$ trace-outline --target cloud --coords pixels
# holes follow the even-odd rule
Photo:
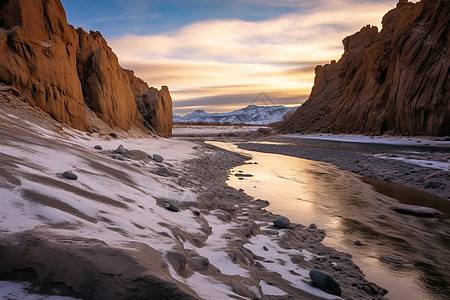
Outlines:
[[[212,97],[216,100],[222,95],[234,95],[250,93],[258,93],[265,90],[291,91],[297,89],[300,94],[311,87],[313,83],[315,64],[339,59],[343,52],[341,40],[367,24],[379,25],[382,17],[397,1],[390,0],[376,2],[359,0],[347,1],[340,0],[320,1],[299,1],[233,0],[252,4],[257,2],[261,5],[281,5],[300,8],[290,13],[269,20],[257,21],[248,21],[236,19],[209,20],[193,23],[166,33],[143,36],[129,35],[114,38],[109,42],[118,55],[123,66],[134,69],[137,74],[152,85],[168,85],[174,93],[174,101],[182,101],[186,99]]]

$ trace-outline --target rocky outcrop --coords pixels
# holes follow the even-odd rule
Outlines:
[[[313,89],[309,98],[296,112],[281,130],[285,132],[332,132],[372,134],[429,135],[450,135],[450,82],[449,78],[450,66],[449,40],[450,2],[445,0],[424,0],[414,4],[403,0],[398,3],[396,8],[388,12],[382,19],[383,27],[381,31],[372,26],[363,27],[359,32],[344,39],[344,54],[338,62],[333,61],[329,64],[315,67],[316,76]]]
[[[137,98],[136,101],[138,105],[139,110],[142,114],[144,118],[145,122],[145,126],[154,130],[160,135],[166,137],[172,135],[173,118],[172,105],[172,101],[169,90],[167,86],[163,86],[161,90],[158,90],[154,88],[150,88],[145,92],[143,96]]]
[[[86,103],[104,122],[110,126],[128,130],[133,123],[137,124],[139,120],[139,115],[129,81],[128,76],[119,64],[118,59],[99,32],[93,32],[87,33],[79,27],[76,31],[78,35],[77,62],[77,67],[78,73]]]
[[[55,0],[44,1],[40,0],[0,1],[0,81],[16,88],[33,104],[37,105],[56,119],[78,129],[86,130],[88,126],[86,119],[83,95],[76,67],[78,40],[75,30],[67,24],[65,12],[60,2]]]
[[[75,29],[67,23],[65,11],[59,0],[10,0],[0,2],[0,82],[15,88],[32,104],[41,108],[55,119],[80,130],[90,130],[86,117],[85,104],[109,126],[127,130],[133,125],[143,128],[144,118],[137,108],[136,99],[143,95],[149,87],[145,82],[134,76],[134,72],[121,68],[117,57],[99,32],[85,32],[82,28]],[[170,105],[166,102],[171,100],[168,90],[162,92],[163,98],[153,104],[151,112],[146,118],[147,122],[157,125],[155,129],[159,134],[160,127],[164,136],[170,135],[172,125],[167,120],[165,111]]]
[[[147,90],[149,87],[147,83],[145,81],[138,77],[136,77],[133,70],[124,69],[124,70],[128,77],[130,84],[131,89],[135,98],[141,97]]]
[[[40,232],[30,231],[8,236],[3,235],[0,241],[0,278],[4,278],[22,280],[26,278],[39,286],[48,286],[50,290],[56,288],[69,296],[86,299],[199,299],[191,289],[183,284],[173,279],[164,260],[159,252],[145,244],[134,243],[135,248],[132,253],[126,250],[110,247],[98,240],[67,237],[48,237]]]

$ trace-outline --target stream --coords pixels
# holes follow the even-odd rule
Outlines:
[[[274,213],[286,216],[293,222],[307,226],[312,223],[325,230],[327,235],[323,243],[340,251],[352,254],[355,263],[362,269],[367,279],[389,290],[388,299],[398,300],[447,299],[450,292],[449,282],[450,258],[450,203],[446,200],[427,193],[386,182],[357,175],[330,164],[281,155],[242,150],[232,143],[216,142],[207,142],[213,145],[232,151],[249,155],[253,158],[248,163],[231,170],[231,175],[227,183],[234,188],[243,190],[249,195],[258,199],[268,200],[270,204],[266,209]],[[439,209],[444,213],[436,219],[399,214],[393,211],[391,206],[402,203],[429,206]],[[253,177],[239,178],[233,175],[240,172],[253,175]],[[363,244],[358,246],[353,243],[358,240]]]

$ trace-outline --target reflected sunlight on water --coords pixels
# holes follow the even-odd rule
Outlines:
[[[234,169],[227,183],[237,189],[241,188],[248,194],[258,199],[268,200],[271,204],[267,209],[274,213],[286,216],[292,221],[307,226],[312,223],[325,230],[327,235],[323,243],[344,252],[351,253],[354,261],[363,271],[368,279],[389,290],[387,297],[391,299],[444,299],[448,288],[447,279],[448,271],[443,263],[447,261],[449,250],[448,240],[450,227],[447,217],[437,222],[432,220],[396,214],[390,207],[399,201],[376,191],[373,186],[363,181],[361,176],[340,169],[330,164],[280,155],[241,150],[231,143],[209,142],[207,143],[232,151],[251,155],[253,164],[245,164]],[[380,257],[385,255],[402,258],[410,263],[404,266],[394,265],[380,261]],[[254,176],[241,179],[233,175],[240,171]],[[357,246],[352,243],[360,239],[364,246]],[[426,197],[418,192],[415,198]],[[403,194],[400,188],[397,193]],[[448,207],[448,203],[440,204]],[[408,192],[414,194],[413,190]]]

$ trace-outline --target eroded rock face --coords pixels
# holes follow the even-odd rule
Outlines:
[[[87,33],[79,27],[76,31],[78,35],[79,43],[77,51],[77,68],[86,103],[106,124],[128,130],[133,123],[137,123],[138,113],[133,93],[130,86],[128,76],[119,64],[117,57],[99,32],[93,32]]]
[[[432,135],[450,135],[450,111],[449,98],[450,94],[449,65],[450,58],[449,47],[450,2],[445,0],[423,0],[415,4],[401,1],[383,17],[383,28],[379,33],[377,28],[368,25],[355,34],[344,39],[344,54],[340,60],[323,66],[317,66],[314,86],[308,101],[301,106],[282,130],[286,132],[311,132],[316,131],[373,134]]]
[[[88,130],[89,126],[86,119],[85,104],[93,111],[109,126],[127,130],[133,125],[141,127],[144,122],[144,118],[137,108],[136,99],[142,96],[148,89],[148,84],[135,76],[133,71],[123,69],[119,64],[117,57],[99,32],[85,32],[82,28],[75,29],[67,23],[65,11],[59,0],[10,0],[0,2],[0,82],[15,88],[33,104],[41,108],[55,119],[77,129]],[[147,121],[163,136],[171,135],[172,121],[172,102],[167,86],[161,90],[151,94],[156,97],[148,100],[144,111]],[[170,122],[167,116],[170,112]]]
[[[65,123],[75,128],[84,130],[88,129],[82,91],[76,67],[76,59],[78,43],[77,35],[73,28],[67,24],[65,12],[59,0],[44,1],[40,0],[9,0],[11,1],[0,1],[0,81],[16,88],[33,104],[39,106],[57,120]]]
[[[138,97],[136,100],[138,107],[144,118],[146,127],[149,127],[156,131],[160,136],[166,137],[171,136],[172,132],[173,122],[172,101],[169,90],[167,86],[163,86],[160,91],[152,87],[147,90],[142,97]]]

